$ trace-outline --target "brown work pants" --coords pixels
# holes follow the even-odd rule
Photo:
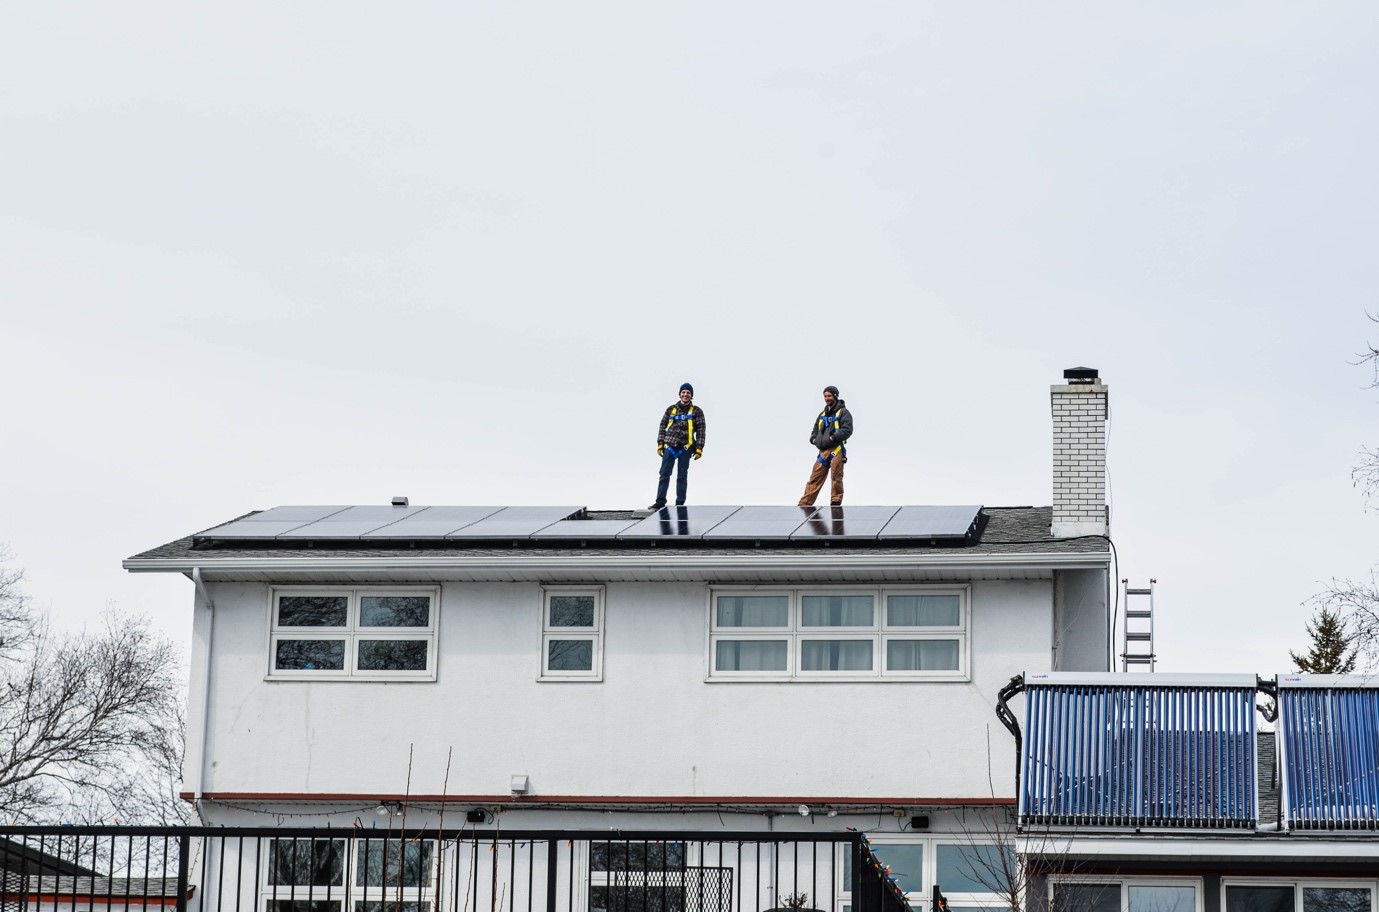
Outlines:
[[[813,506],[826,478],[831,470],[832,474],[831,504],[835,506],[842,504],[844,493],[844,459],[841,453],[833,453],[827,465],[816,459],[803,494],[799,502],[798,506]]]

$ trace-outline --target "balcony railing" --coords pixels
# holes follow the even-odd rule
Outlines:
[[[753,912],[798,907],[826,912],[909,912],[903,895],[859,833],[795,834],[521,830],[391,831],[375,829],[60,827],[0,827],[0,910],[8,912],[103,912],[161,907],[175,912]]]

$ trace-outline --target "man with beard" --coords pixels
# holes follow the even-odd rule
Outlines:
[[[845,443],[853,433],[853,419],[839,395],[838,387],[830,385],[823,390],[825,408],[818,416],[811,429],[810,442],[818,451],[807,485],[798,506],[813,506],[827,476],[832,472],[831,506],[841,505],[844,495],[843,476],[847,456]]]

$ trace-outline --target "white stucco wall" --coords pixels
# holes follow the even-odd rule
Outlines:
[[[505,795],[512,774],[528,774],[533,795],[743,797],[761,796],[986,798],[1012,795],[1014,745],[993,714],[996,693],[1014,673],[1049,668],[1054,626],[1052,581],[972,581],[971,682],[705,682],[709,585],[700,583],[609,583],[606,588],[603,682],[538,682],[541,597],[535,583],[443,583],[435,683],[267,681],[270,586],[250,583],[211,583],[215,607],[206,773],[200,789],[205,793],[348,794]],[[204,651],[208,614],[198,609],[196,651]],[[194,673],[192,733],[195,738],[201,697]],[[448,784],[443,786],[447,750],[455,749]]]

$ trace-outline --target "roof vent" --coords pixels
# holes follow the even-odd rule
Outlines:
[[[1093,384],[1098,382],[1099,377],[1099,373],[1097,369],[1085,367],[1075,367],[1063,370],[1063,378],[1070,384]]]
[[[391,501],[392,506],[404,507],[409,506],[409,498],[406,496],[394,496]]]

